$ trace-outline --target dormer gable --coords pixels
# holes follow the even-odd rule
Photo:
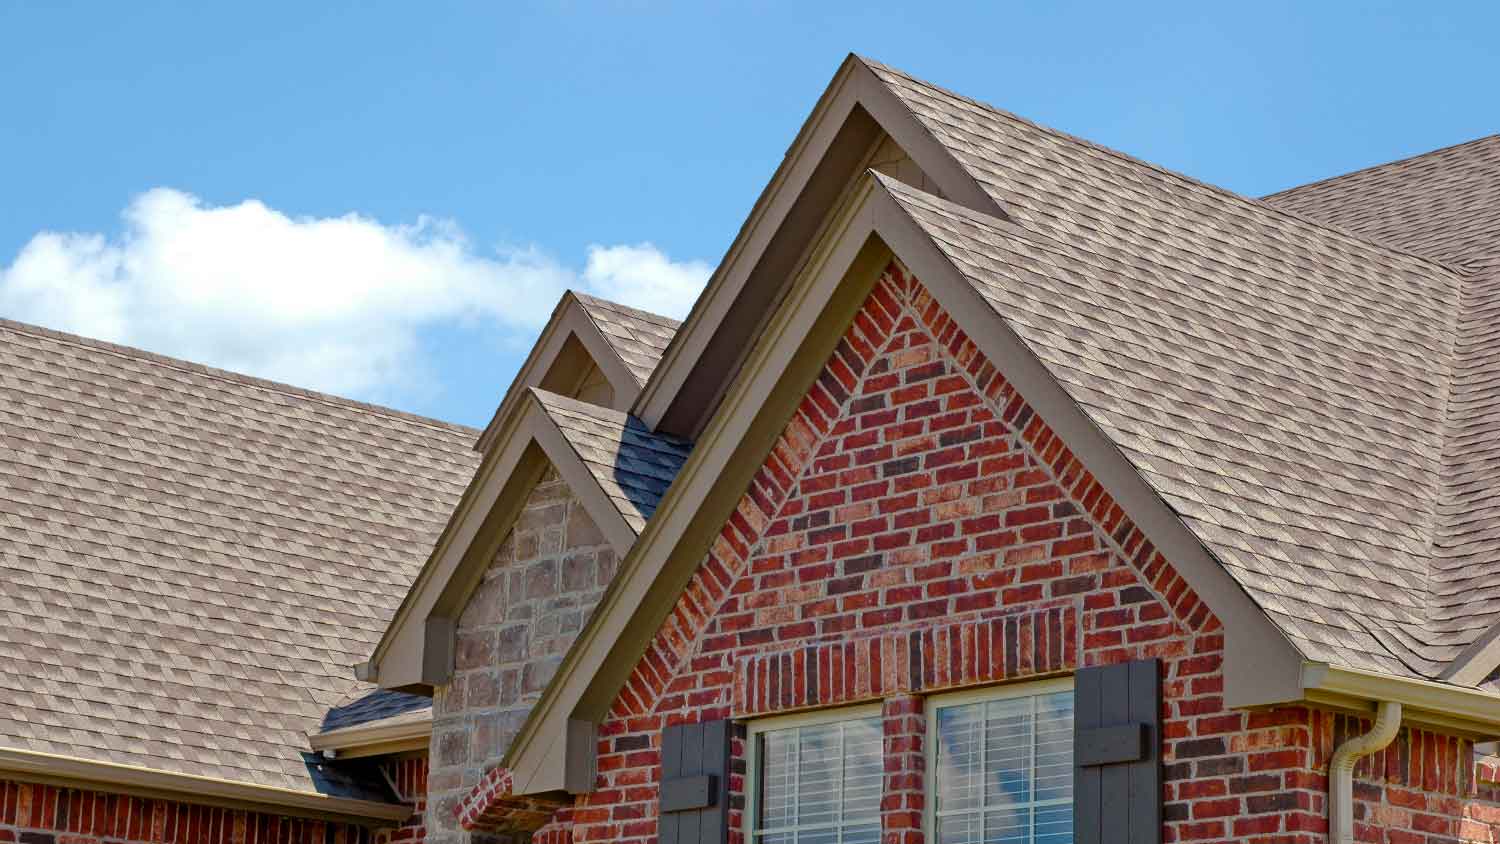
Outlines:
[[[633,405],[679,325],[675,320],[571,290],[565,292],[475,447],[480,453],[488,453],[495,441],[500,422],[525,390],[535,387],[554,394],[613,410],[626,411]]]

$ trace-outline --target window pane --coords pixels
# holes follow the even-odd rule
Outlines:
[[[883,781],[882,729],[878,717],[761,732],[758,739],[758,777],[760,801],[755,828],[755,844],[878,844],[881,793]]]
[[[982,708],[977,706],[961,706],[939,709],[937,715],[937,780],[944,784],[943,788],[935,790],[937,810],[941,812],[952,810],[973,810],[979,808],[980,770],[981,760]]]
[[[933,793],[937,844],[1072,844],[1072,692],[1044,694],[938,707],[935,717],[936,728]]]
[[[876,718],[844,723],[844,790],[842,812],[842,822],[847,825],[873,822],[878,831],[884,772],[882,727]],[[846,831],[843,841],[847,844],[853,840]]]
[[[795,791],[793,762],[795,758],[794,736],[783,733],[767,733],[762,738],[761,754],[763,774],[761,778],[761,814],[765,820],[763,828],[768,829],[786,828],[793,825],[794,797]]]
[[[798,801],[797,824],[802,827],[831,824],[837,819],[840,802],[842,761],[841,744],[841,730],[837,724],[804,728],[799,731],[798,758]]]
[[[988,806],[1030,803],[1031,798],[1032,710],[1032,698],[1016,698],[990,702],[987,706],[985,725],[985,781],[984,802]]]

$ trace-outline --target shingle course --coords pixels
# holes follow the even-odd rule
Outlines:
[[[871,63],[873,69],[1004,210],[1007,220],[966,209],[881,177],[884,184],[1051,369],[1065,387],[1309,658],[1403,675],[1434,676],[1484,627],[1500,604],[1500,570],[1500,519],[1473,500],[1499,504],[1494,421],[1500,403],[1493,307],[1495,289],[1448,264],[1454,253],[1425,252],[1439,236],[1384,243],[1388,228],[1367,233],[1224,191],[1015,117]],[[1445,563],[1455,546],[1471,551],[1460,564]],[[1461,589],[1444,581],[1456,571],[1468,578]],[[1499,200],[1478,203],[1500,218]]]
[[[351,667],[368,656],[476,467],[472,430],[16,323],[0,321],[0,658],[0,745],[295,789],[333,788],[339,781],[311,766],[301,752],[328,710],[357,687]]]

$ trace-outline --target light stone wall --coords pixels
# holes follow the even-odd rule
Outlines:
[[[459,618],[456,635],[455,670],[451,683],[435,690],[427,835],[431,844],[455,844],[470,837],[457,826],[453,808],[501,757],[615,574],[618,559],[603,534],[553,468],[548,468]],[[509,840],[485,835],[487,843]]]

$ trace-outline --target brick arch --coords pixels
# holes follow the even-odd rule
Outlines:
[[[893,261],[879,279],[615,701],[611,714],[622,719],[686,705],[705,719],[729,714],[724,682],[730,669],[706,654],[743,645],[773,645],[778,639],[859,637],[862,627],[922,621],[924,613],[993,614],[1012,604],[1078,601],[1104,629],[1078,630],[1096,652],[1117,637],[1120,658],[1129,658],[1139,642],[1217,629],[1218,622],[1110,496],[916,279]],[[924,586],[928,598],[893,614],[890,607],[841,608],[804,602],[766,613],[765,602],[796,593],[797,582],[864,576],[882,565],[946,567],[951,586]],[[854,510],[878,487],[886,497],[919,499],[947,521],[918,525],[921,515],[883,519],[884,500],[868,520],[827,524],[827,535],[815,534],[831,506]],[[925,488],[920,477],[949,493],[966,483],[964,497],[946,501],[922,499]],[[811,532],[824,551],[793,547],[792,537]],[[857,554],[862,541],[884,558]],[[710,677],[682,678],[685,667]],[[1134,625],[1128,636],[1112,615]],[[870,626],[855,620],[874,613]],[[1081,555],[1097,559],[1075,565]]]

